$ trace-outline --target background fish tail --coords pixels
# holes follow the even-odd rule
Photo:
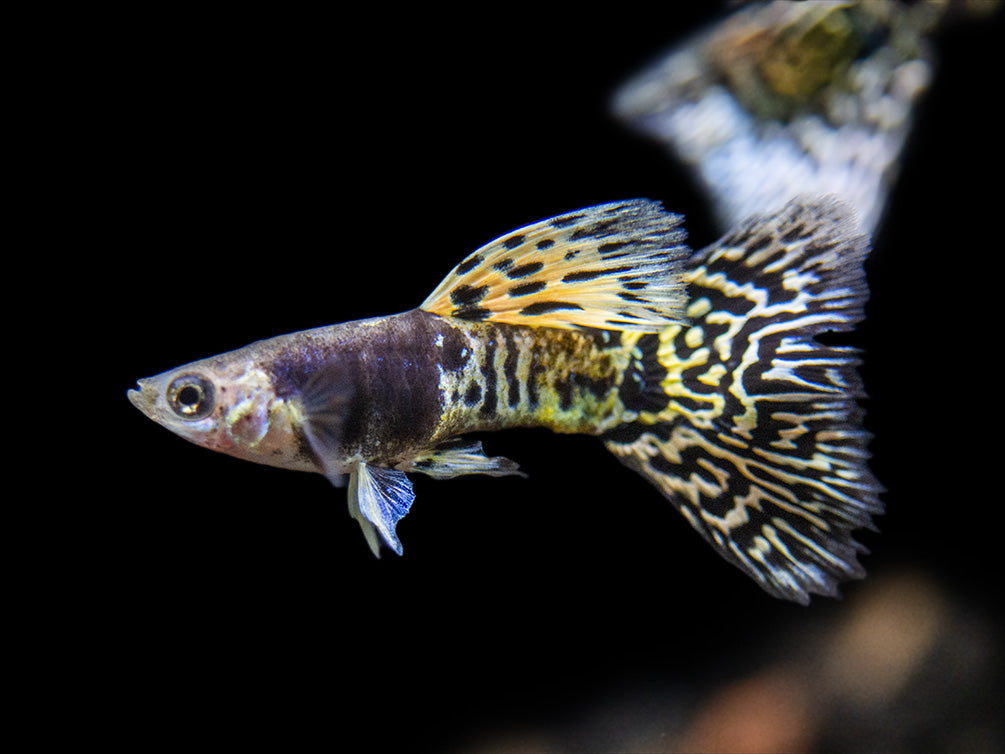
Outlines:
[[[813,336],[822,332],[847,330],[862,318],[867,292],[862,267],[869,240],[858,232],[848,210],[833,200],[809,200],[792,202],[776,214],[753,218],[692,258],[688,272],[688,323],[635,337],[634,357],[620,390],[629,420],[604,436],[608,449],[655,484],[693,525],[725,558],[742,569],[773,595],[806,603],[811,593],[834,594],[840,581],[864,575],[856,556],[863,548],[852,539],[853,529],[871,526],[871,515],[880,512],[879,487],[866,465],[868,438],[861,425],[862,414],[854,399],[862,395],[855,349],[822,344]]]

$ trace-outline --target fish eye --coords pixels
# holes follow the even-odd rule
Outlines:
[[[211,382],[196,374],[187,374],[178,377],[170,383],[166,395],[167,401],[172,410],[181,418],[187,420],[195,420],[203,418],[212,412],[214,405],[214,388]]]

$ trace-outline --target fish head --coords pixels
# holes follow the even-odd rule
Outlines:
[[[277,396],[269,373],[245,359],[224,355],[182,366],[155,376],[138,380],[136,389],[129,390],[127,395],[132,404],[149,418],[179,436],[202,447],[259,463],[292,468],[303,468],[305,464],[294,431],[295,407]]]

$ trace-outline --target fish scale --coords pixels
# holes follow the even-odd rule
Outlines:
[[[275,338],[142,380],[129,397],[147,416],[198,445],[261,463],[322,473],[336,486],[348,485],[349,510],[376,555],[383,545],[402,553],[395,527],[415,500],[409,473],[448,478],[469,474],[520,475],[516,462],[487,454],[467,433],[531,427],[598,436],[618,459],[648,479],[717,551],[775,596],[806,603],[812,593],[833,595],[841,581],[863,575],[852,533],[882,511],[878,485],[868,469],[856,351],[818,343],[816,333],[850,329],[861,317],[867,291],[861,265],[869,246],[844,207],[827,198],[796,200],[776,212],[749,219],[718,242],[693,255],[686,249],[681,219],[648,200],[613,202],[550,218],[503,235],[464,258],[418,309],[396,315],[334,325]],[[628,516],[634,501],[620,502]]]
[[[446,409],[435,436],[444,438],[469,432],[518,427],[544,427],[557,432],[599,434],[612,422],[620,421],[621,409],[618,388],[629,357],[618,333],[592,330],[576,331],[487,323],[453,323],[448,324],[463,336],[468,357],[458,370],[440,369],[439,389]]]

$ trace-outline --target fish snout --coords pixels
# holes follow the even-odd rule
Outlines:
[[[141,379],[137,381],[137,388],[128,390],[127,395],[128,399],[137,409],[150,418],[155,418],[155,412],[154,408],[156,399],[156,392],[149,378],[147,379]]]

